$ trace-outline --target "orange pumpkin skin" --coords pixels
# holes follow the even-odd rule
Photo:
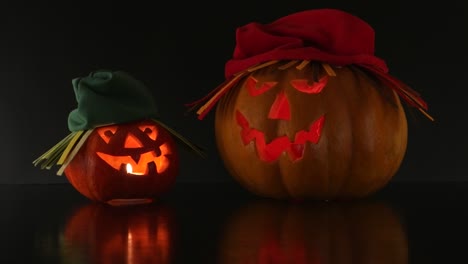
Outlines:
[[[409,263],[408,252],[408,240],[405,228],[398,213],[384,203],[377,202],[347,203],[278,203],[263,200],[248,204],[233,214],[225,225],[221,238],[218,263],[223,264],[248,263],[266,263],[277,264],[290,263],[313,264],[317,263],[338,264],[349,264],[353,263],[368,264],[380,263],[385,264],[405,264]]]
[[[228,171],[240,184],[255,194],[266,197],[281,199],[352,199],[369,195],[385,186],[398,170],[405,154],[407,145],[407,122],[405,113],[398,96],[394,91],[377,83],[367,74],[355,67],[335,67],[336,76],[329,76],[320,66],[310,65],[300,70],[294,67],[283,70],[274,65],[263,68],[251,73],[232,88],[218,102],[215,115],[215,131],[216,141],[220,155]],[[301,134],[306,134],[310,127],[314,129],[316,143],[306,139],[304,144],[300,144],[294,139]],[[279,153],[277,143],[276,148],[263,146],[275,141],[284,141],[286,135],[291,143]]]
[[[167,130],[155,122],[148,120],[107,126],[94,129],[86,141],[66,168],[64,172],[68,180],[77,191],[93,201],[108,202],[135,199],[146,199],[150,201],[168,191],[174,184],[179,171],[179,158],[175,142]],[[127,173],[126,164],[131,164],[134,174]]]

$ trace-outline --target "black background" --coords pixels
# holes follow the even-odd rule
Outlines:
[[[466,27],[468,20],[468,10],[463,1],[424,2],[412,1],[242,1],[220,1],[163,1],[149,1],[139,4],[135,1],[117,2],[97,1],[93,3],[66,1],[56,3],[43,1],[34,5],[17,1],[12,4],[3,3],[0,9],[0,113],[2,149],[0,153],[0,183],[65,183],[67,178],[55,176],[55,170],[41,170],[32,165],[33,160],[67,134],[67,115],[76,105],[71,80],[98,69],[124,70],[146,83],[151,89],[159,106],[163,121],[190,139],[204,146],[209,157],[203,160],[181,148],[181,171],[178,181],[231,181],[217,153],[213,130],[213,111],[201,122],[193,115],[186,116],[184,104],[200,98],[224,80],[224,64],[231,56],[235,43],[235,29],[250,22],[268,23],[291,13],[314,8],[338,8],[358,16],[370,24],[376,32],[376,55],[385,60],[391,73],[417,90],[429,104],[429,112],[437,121],[431,122],[417,111],[408,112],[409,140],[405,159],[394,181],[465,181],[468,145],[464,127],[467,120],[466,111],[465,81],[467,54]]]

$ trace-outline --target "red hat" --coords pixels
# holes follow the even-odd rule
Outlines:
[[[369,66],[386,73],[388,69],[384,61],[374,56],[374,29],[359,18],[343,11],[332,9],[317,9],[299,12],[281,18],[269,24],[264,25],[254,22],[238,28],[236,32],[236,45],[232,59],[225,64],[225,75],[227,79],[234,74],[260,63],[273,60],[314,60],[336,65],[361,64]]]
[[[374,31],[372,27],[359,18],[343,11],[332,9],[315,9],[295,13],[281,18],[269,24],[262,24],[253,22],[236,29],[236,44],[232,58],[225,65],[225,75],[226,81],[202,99],[186,105],[193,108],[207,100],[197,112],[199,120],[203,118],[225,92],[234,86],[253,67],[274,61],[283,60],[304,60],[319,61],[338,66],[355,65],[368,71],[392,89],[410,105],[417,108],[430,119],[433,119],[424,111],[428,109],[426,102],[420,97],[418,93],[399,80],[389,74],[386,63],[374,55]]]

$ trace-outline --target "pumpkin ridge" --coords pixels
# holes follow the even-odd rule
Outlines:
[[[97,178],[95,177],[86,177],[87,189],[91,195],[90,199],[97,201],[103,201],[104,199],[101,194],[99,190],[100,190],[98,185],[97,182]],[[90,136],[90,140],[85,143],[87,144],[86,148],[88,148],[89,144],[93,143],[94,146],[94,141],[99,138],[97,137],[100,135],[94,135],[99,133],[95,129],[92,134]],[[74,179],[79,181],[85,179],[81,179],[79,178],[81,177],[73,175],[77,173],[76,169],[72,168],[68,170],[70,175],[71,174],[72,174],[70,178],[74,178]],[[95,163],[95,161],[96,157],[92,158],[91,160],[90,156],[85,156],[84,159],[87,159],[86,164],[91,164]],[[82,153],[88,153],[88,151],[84,151],[86,152],[81,152],[80,155],[86,155]],[[92,154],[92,156],[96,156],[98,156],[96,154]],[[66,173],[67,178],[68,178],[68,174]],[[92,150],[89,151],[92,152]]]
[[[359,162],[356,162],[356,155],[351,154],[351,159],[348,163],[348,167],[347,171],[349,171],[349,174],[343,179],[340,189],[339,193],[346,193],[346,189],[347,189],[350,182],[356,172],[355,171],[355,165],[360,166]],[[349,129],[350,137],[350,148],[348,149],[355,149],[356,145],[356,137],[354,132],[353,134],[354,125],[354,121],[350,122],[349,121],[350,131]]]
[[[350,180],[353,178],[354,170],[354,164],[358,163],[355,161],[356,157],[356,156],[351,153],[351,155],[350,153],[351,159],[348,163],[348,168],[344,171],[348,171],[350,173],[345,177],[343,178],[341,182],[340,187],[337,188],[337,193],[346,193],[346,190]],[[350,135],[349,136],[350,139],[349,148],[351,150],[355,149],[356,142],[354,133],[355,115],[351,114],[351,111],[347,111],[346,110],[347,114],[346,120],[352,120],[347,124],[349,127],[348,131]],[[350,102],[346,100],[345,99],[346,104],[347,104],[345,108],[349,109],[351,107],[349,106]],[[352,73],[355,78],[356,76],[353,71]],[[344,67],[343,70],[344,71],[348,68]]]
[[[376,185],[381,186],[383,186],[387,184],[398,170],[402,163],[405,155],[407,143],[407,137],[404,138],[406,139],[402,139],[401,146],[403,150],[402,154],[401,154],[399,159],[394,162],[393,161],[393,166],[391,166],[388,170],[387,176],[382,178],[380,182],[376,183]],[[408,133],[407,128],[407,122],[406,117],[403,106],[396,92],[390,89],[391,88],[386,88],[390,90],[389,91],[393,96],[393,101],[395,102],[394,106],[398,109],[400,109],[399,114],[400,112],[400,117],[403,121],[402,120],[403,131],[402,133],[406,134]],[[383,100],[389,98],[387,97],[388,98],[383,98]]]
[[[353,71],[350,67],[344,67],[348,74],[352,75],[353,82],[349,84],[353,93],[360,93],[368,95],[370,93],[380,98],[380,94],[376,90],[375,83],[369,82],[369,78]],[[351,184],[355,184],[357,178],[362,178],[362,172],[359,172],[358,168],[363,165],[357,161],[363,158],[351,154],[351,159],[349,162],[349,169],[350,173],[343,183],[343,191],[346,195],[355,196],[356,191],[354,186]],[[350,149],[360,148],[361,143],[357,144],[356,142],[357,138],[355,131],[357,130],[356,125],[363,126],[358,119],[363,115],[359,114],[350,115],[349,122],[350,129],[349,130],[351,142]],[[370,102],[368,98],[363,99],[359,97],[361,100],[358,102],[359,108],[364,110],[362,111],[371,110],[373,114],[375,110],[371,109],[375,104]],[[369,190],[374,187],[370,187],[376,184],[376,181],[372,181],[375,183],[366,184],[362,185],[359,192],[360,192],[359,196],[369,193]],[[374,141],[374,138],[371,138],[366,141]],[[367,186],[367,188],[363,187]]]
[[[293,197],[294,197],[291,186],[288,185],[289,181],[284,177],[290,177],[289,173],[283,171],[288,169],[281,165],[283,164],[278,160],[275,165],[277,167],[278,171],[277,176],[281,187],[282,185],[284,189],[288,198]],[[277,132],[281,131],[281,126],[283,125],[284,121],[285,120],[279,120],[276,124],[275,134],[278,135],[279,133]],[[290,158],[288,154],[286,152],[286,148],[279,156],[278,158],[280,159],[283,157],[288,156],[286,159]],[[285,134],[284,136],[288,139],[288,142],[292,142],[291,141],[289,136]]]

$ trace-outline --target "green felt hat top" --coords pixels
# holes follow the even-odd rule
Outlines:
[[[124,71],[115,71],[101,70],[99,71],[91,72],[88,76],[76,78],[72,80],[73,87],[76,99],[78,104],[77,108],[71,111],[68,117],[68,127],[71,132],[75,131],[86,130],[105,125],[134,121],[144,119],[158,119],[158,109],[151,93],[145,85],[140,81],[134,78]]]
[[[158,111],[152,95],[146,86],[140,81],[135,79],[127,73],[122,71],[112,71],[102,70],[98,71],[92,72],[87,76],[73,79],[72,82],[78,107],[70,112],[68,118],[68,127],[71,132],[64,138],[32,162],[36,166],[41,165],[42,169],[49,169],[55,165],[61,165],[56,175],[61,175],[70,162],[95,128],[101,126],[136,121],[146,119],[150,119],[164,128],[177,140],[190,150],[203,157],[205,156],[203,149],[190,141],[166,124],[158,119]]]

